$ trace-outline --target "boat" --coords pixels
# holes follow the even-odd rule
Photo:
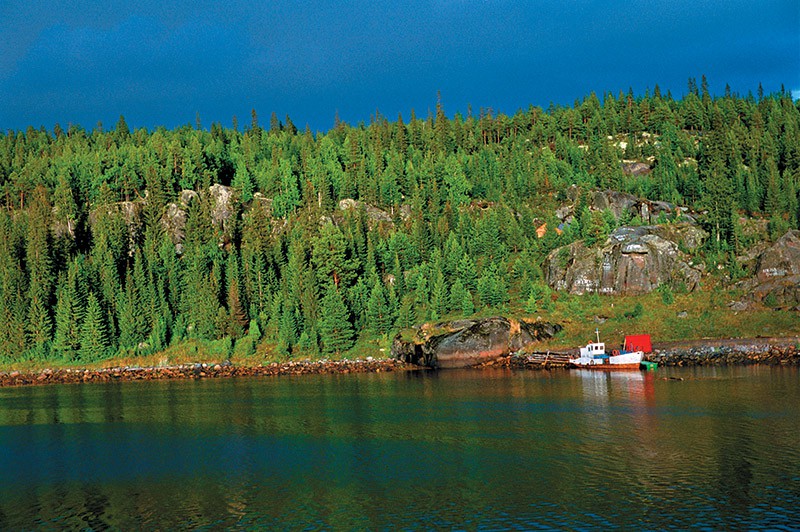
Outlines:
[[[628,350],[624,348],[622,351],[614,349],[609,353],[606,352],[606,347],[604,343],[600,341],[598,328],[596,329],[597,341],[588,343],[585,347],[580,347],[580,356],[574,359],[570,359],[569,363],[574,367],[589,369],[608,370],[638,370],[643,359],[644,353],[641,349],[637,350]]]

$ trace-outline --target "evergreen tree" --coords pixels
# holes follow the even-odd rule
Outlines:
[[[324,287],[327,283],[332,281],[337,287],[342,284],[346,287],[352,283],[355,277],[356,266],[354,261],[348,257],[346,240],[340,229],[332,223],[326,223],[320,228],[319,237],[313,242],[312,260],[320,287]]]
[[[47,197],[47,192],[43,186],[38,186],[34,192],[27,225],[26,260],[28,268],[28,296],[30,301],[26,327],[30,343],[35,346],[41,346],[51,339],[52,331],[52,318],[50,314],[52,290],[54,285],[53,264],[51,253],[50,224],[52,207]]]
[[[447,313],[449,300],[448,295],[448,288],[443,274],[439,268],[436,268],[433,283],[431,290],[430,305],[430,310],[431,318],[435,320],[441,318]]]
[[[292,169],[290,162],[285,159],[281,159],[279,166],[280,188],[278,194],[274,196],[272,208],[274,215],[278,217],[285,217],[294,211],[301,203],[301,199],[300,190],[297,178]]]
[[[87,299],[87,304],[85,316],[81,327],[80,342],[80,358],[85,361],[92,361],[102,359],[105,355],[112,343],[109,338],[108,329],[104,317],[104,313],[99,302],[93,292],[89,292]]]
[[[137,346],[145,340],[149,331],[148,322],[144,312],[144,308],[139,288],[134,281],[133,272],[126,277],[124,293],[119,294],[119,300],[117,305],[118,313],[117,319],[119,327],[119,343],[120,347],[133,348]]]
[[[325,290],[325,294],[321,302],[318,328],[322,350],[324,354],[340,353],[352,347],[354,340],[354,331],[350,319],[350,313],[339,290],[333,283],[329,283]]]
[[[246,311],[247,305],[240,291],[240,282],[239,263],[237,254],[235,252],[230,254],[227,265],[226,274],[228,285],[227,295],[228,321],[228,325],[227,330],[228,334],[234,338],[238,338],[242,336],[249,321],[249,318]]]
[[[714,239],[718,246],[723,241],[727,241],[732,235],[733,203],[731,199],[733,195],[733,189],[731,180],[727,174],[724,162],[721,156],[718,140],[715,135],[709,135],[704,146],[704,159],[702,169],[705,193],[703,202],[708,210],[707,221]]]
[[[367,321],[368,327],[380,334],[384,334],[388,333],[394,323],[394,319],[385,290],[382,283],[377,278],[371,292],[367,307]]]
[[[474,312],[474,305],[471,294],[469,292],[464,286],[460,279],[456,279],[452,286],[451,286],[449,298],[449,305],[451,309],[459,310],[464,316],[471,316]]]

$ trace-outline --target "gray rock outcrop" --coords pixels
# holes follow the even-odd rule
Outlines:
[[[364,209],[370,222],[377,222],[392,223],[393,219],[391,214],[383,210],[366,203],[360,202],[354,199],[347,198],[339,201],[339,209],[343,211],[351,210]]]
[[[621,227],[614,231],[602,246],[589,248],[581,241],[557,249],[550,253],[545,262],[545,273],[548,284],[554,289],[567,291],[574,294],[595,293],[621,295],[632,295],[648,293],[663,283],[684,283],[689,290],[696,288],[703,269],[692,264],[690,258],[680,249],[691,250],[700,246],[707,236],[703,230],[689,223],[679,223],[666,225],[633,227]]]
[[[766,300],[779,306],[795,306],[800,305],[800,230],[792,230],[785,234],[759,256],[754,277],[744,282],[742,286],[747,290],[753,300],[762,301]]]
[[[562,328],[558,325],[543,322],[529,323],[503,317],[493,317],[484,319],[462,320],[431,326],[423,326],[414,339],[408,340],[399,335],[394,340],[392,348],[392,356],[404,362],[434,368],[449,368],[466,367],[488,362],[509,354],[537,341],[550,338]]]
[[[226,231],[228,230],[229,220],[236,214],[233,203],[233,188],[219,184],[214,184],[209,188],[209,192],[212,202],[211,219],[213,224],[219,227],[223,227]]]
[[[694,222],[694,217],[685,209],[664,201],[650,201],[625,192],[610,190],[599,190],[584,192],[574,184],[566,194],[571,201],[576,202],[581,193],[587,194],[587,204],[591,210],[600,211],[608,210],[618,219],[628,216],[639,217],[646,223],[655,224],[661,215],[680,216],[683,221]],[[575,212],[575,204],[560,207],[556,212],[556,217],[569,224],[579,213]]]

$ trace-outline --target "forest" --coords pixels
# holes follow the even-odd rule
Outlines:
[[[393,121],[376,112],[367,125],[338,121],[327,133],[298,129],[288,116],[262,125],[254,110],[246,127],[193,124],[174,129],[129,129],[122,115],[112,130],[97,124],[91,132],[77,125],[0,132],[0,361],[93,361],[153,353],[192,340],[231,357],[270,352],[289,357],[338,357],[366,339],[387,339],[400,330],[422,322],[514,309],[531,314],[552,304],[551,290],[543,279],[542,264],[549,251],[583,238],[589,244],[602,240],[617,226],[635,221],[581,207],[573,223],[560,227],[554,213],[574,184],[580,190],[616,190],[689,208],[710,235],[702,255],[722,265],[753,242],[740,231],[741,216],[766,220],[772,240],[798,226],[800,179],[800,107],[783,88],[774,93],[711,95],[705,79],[689,79],[686,95],[679,99],[656,88],[645,93],[591,94],[569,106],[530,107],[510,116],[487,109],[448,117],[440,98],[423,119],[412,112]],[[645,162],[650,171],[635,176],[622,170],[625,161]]]

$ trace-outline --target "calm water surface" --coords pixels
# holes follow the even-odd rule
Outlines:
[[[660,369],[654,373],[455,371],[169,382],[141,382],[0,389],[0,529],[174,529],[178,528],[361,529],[573,529],[800,528],[800,374],[797,368],[750,367],[714,369]]]

